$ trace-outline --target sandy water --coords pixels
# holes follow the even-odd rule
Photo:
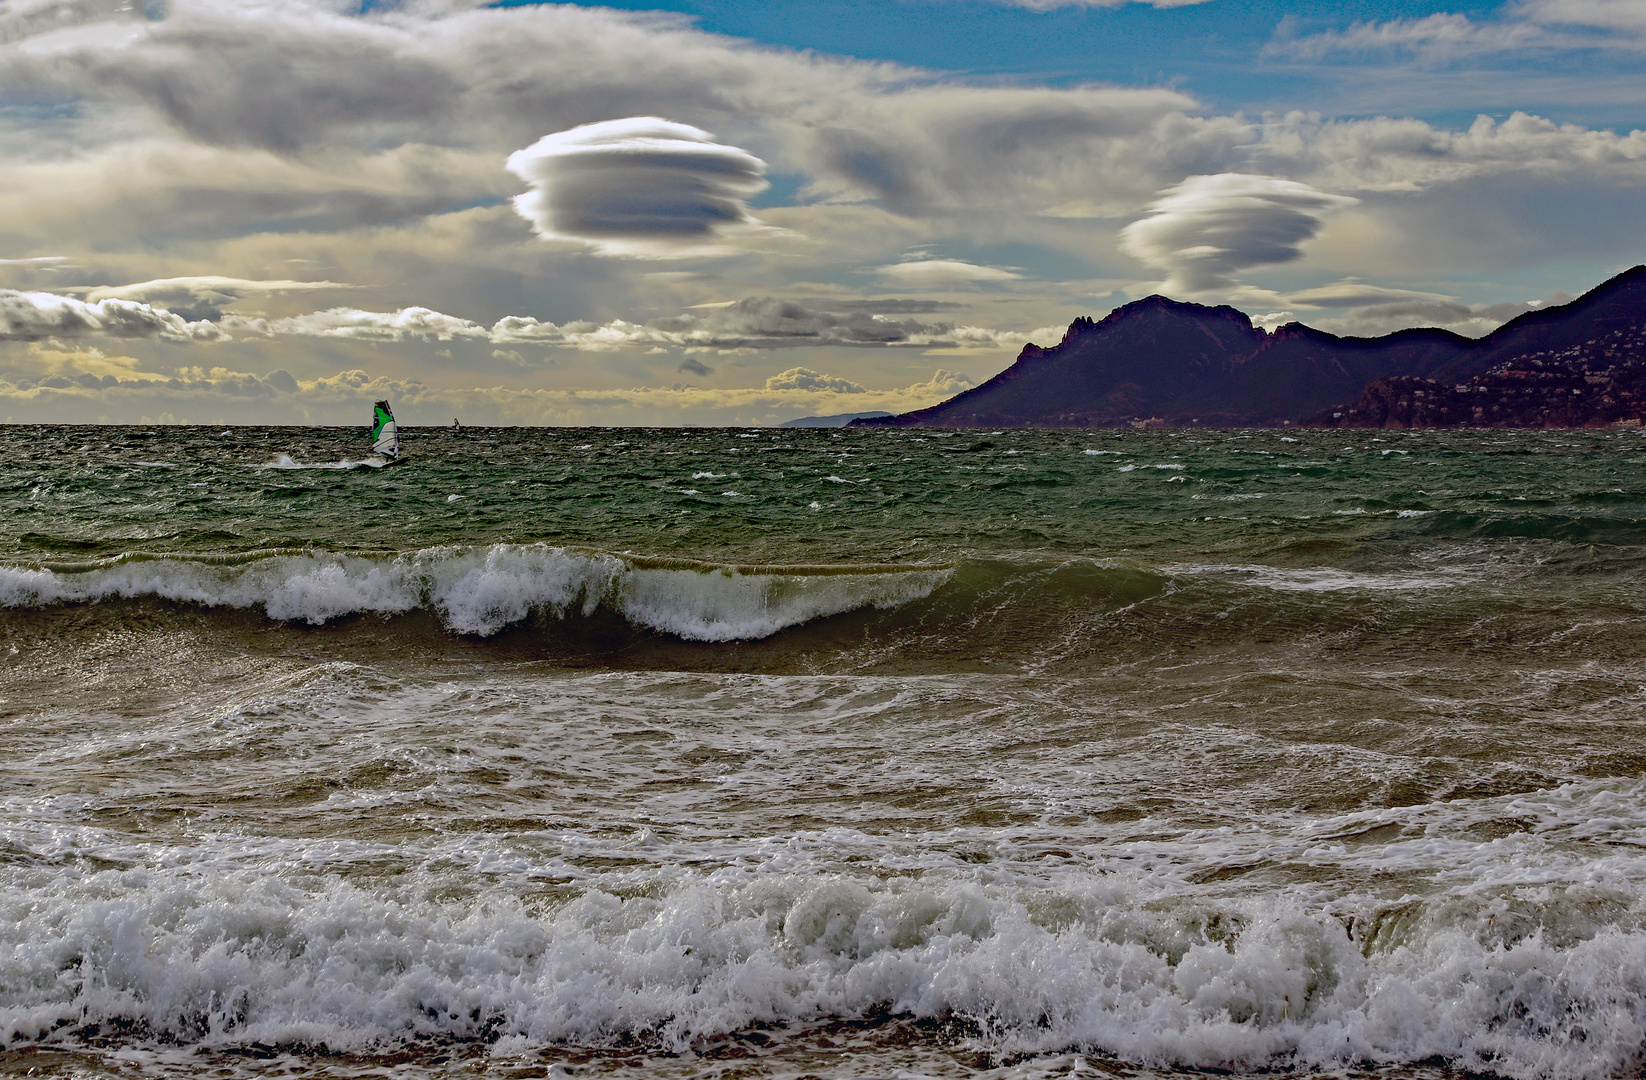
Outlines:
[[[1184,1070],[1375,1076],[1629,1076],[1640,1072],[1646,1029],[1646,701],[1641,570],[1646,547],[1646,442],[1636,433],[412,431],[409,462],[381,470],[360,453],[358,431],[8,428],[0,436],[0,1071],[107,1076],[204,1075],[1157,1076]]]

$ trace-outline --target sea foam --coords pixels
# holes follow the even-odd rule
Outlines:
[[[367,891],[335,878],[136,869],[57,878],[3,894],[0,1040],[9,1045],[73,1044],[76,1034],[108,1027],[155,1040],[207,1046],[298,1045],[370,1053],[425,1040],[479,1040],[507,1053],[547,1044],[608,1044],[631,1039],[680,1053],[700,1039],[761,1025],[863,1015],[875,1010],[973,1021],[977,1047],[1002,1056],[1086,1048],[1147,1065],[1239,1070],[1338,1067],[1442,1058],[1456,1066],[1518,1078],[1622,1076],[1639,1067],[1646,1020],[1646,932],[1609,925],[1564,946],[1531,936],[1509,945],[1452,927],[1379,943],[1354,940],[1337,919],[1286,899],[1143,904],[1135,883],[1108,877],[1048,890],[954,881],[719,873],[694,880],[678,873],[639,895],[590,889],[549,909],[500,893],[458,902],[409,889]]]

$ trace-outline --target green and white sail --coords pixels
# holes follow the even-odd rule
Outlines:
[[[400,449],[398,427],[387,400],[375,402],[372,433],[373,452],[393,461],[398,458]]]

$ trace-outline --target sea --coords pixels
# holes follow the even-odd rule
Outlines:
[[[0,1076],[92,1077],[1012,1078],[1092,1077],[1593,1078],[1642,1076],[1646,1050],[1646,435],[1638,431],[407,429],[402,461],[385,466],[360,428],[4,427],[0,446]]]

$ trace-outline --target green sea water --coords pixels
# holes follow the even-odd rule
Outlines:
[[[409,430],[396,465],[366,455],[364,429],[4,427],[0,442],[0,1072],[67,1074],[1017,1076],[1218,1074],[1636,1076],[1646,1027],[1646,436],[1624,431]]]

